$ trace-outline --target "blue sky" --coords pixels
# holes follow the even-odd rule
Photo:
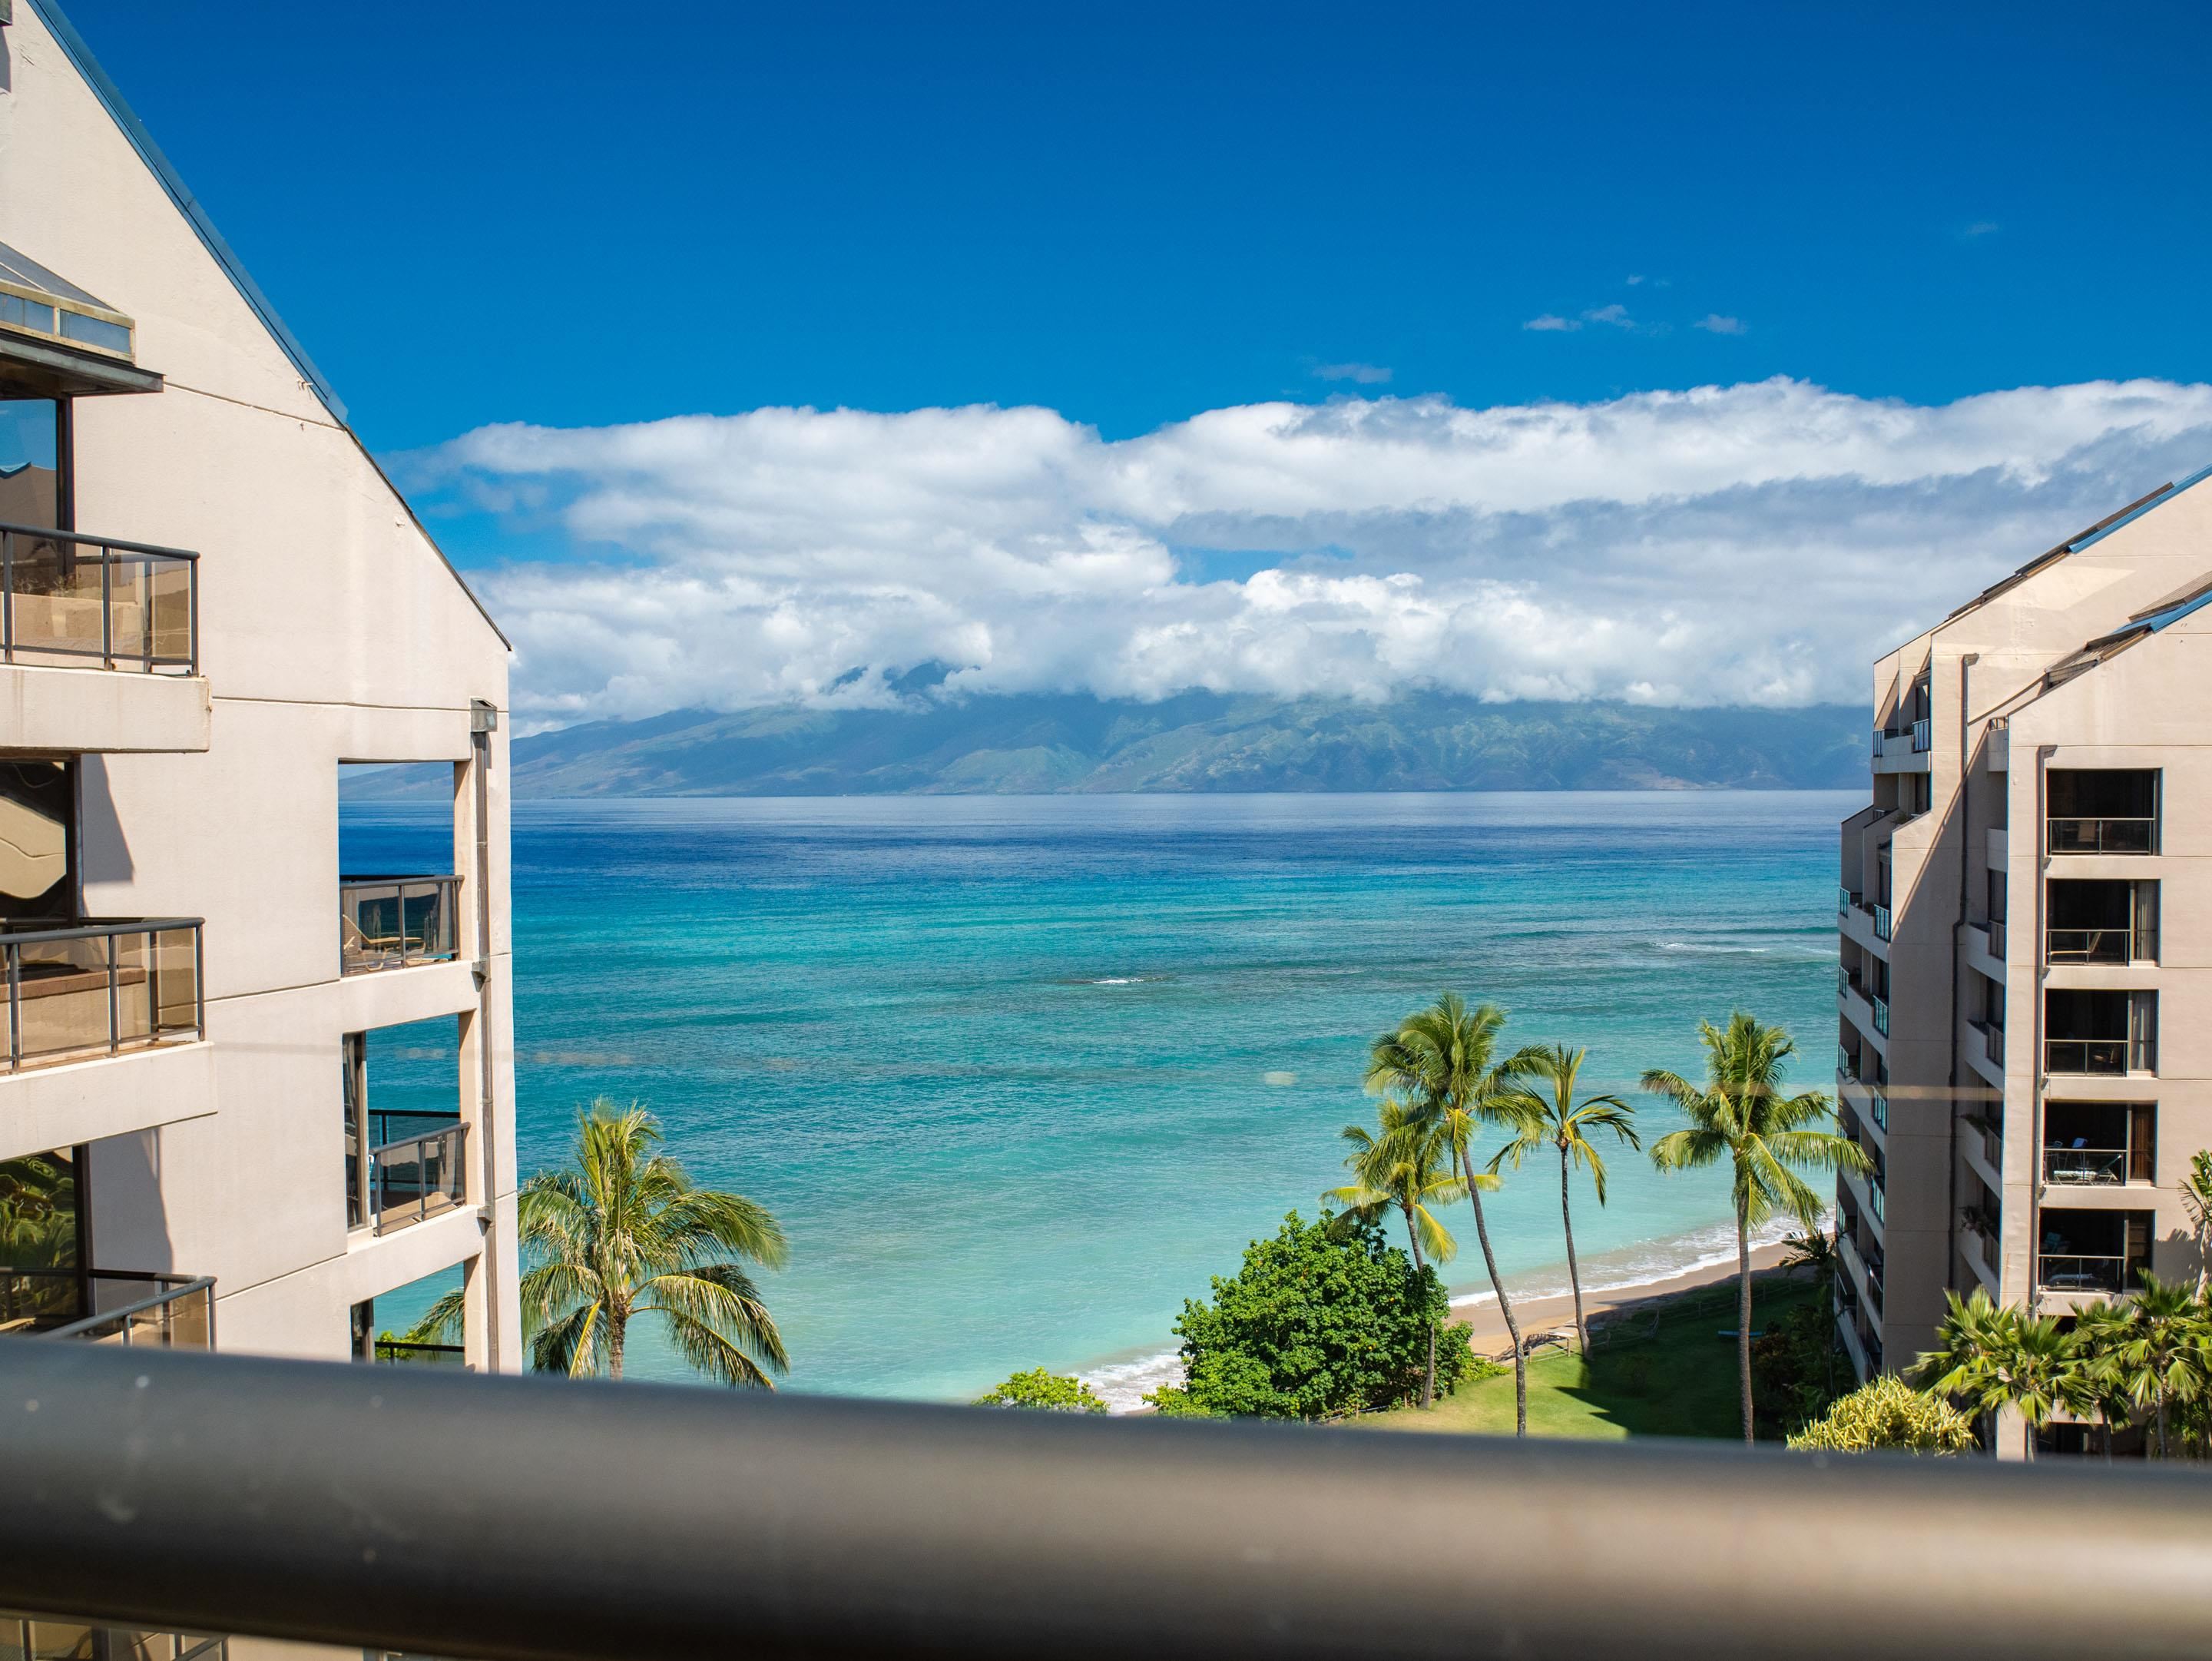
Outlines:
[[[2212,454],[2212,335],[2203,324],[2212,7],[1430,6],[470,4],[404,15],[327,5],[66,0],[71,15],[518,643],[517,706],[538,722],[708,705],[880,700],[902,668],[942,660],[969,691],[1079,688],[1146,697],[1187,686],[1378,697],[1414,683],[1482,694],[1779,704],[1863,697],[1867,659],[2009,565]]]
[[[793,403],[872,408],[1035,401],[1121,437],[1215,406],[1381,386],[1482,405],[1792,374],[1841,390],[1929,402],[2021,383],[2212,374],[2201,279],[2212,263],[2203,169],[2212,155],[2212,8],[1955,6],[743,5],[486,0],[401,16],[343,6],[68,0],[76,20],[380,447],[425,446],[491,420],[585,424]],[[1667,333],[1522,328],[1615,305]],[[1321,380],[1316,369],[1352,363],[1390,370],[1389,383]],[[1711,314],[1741,319],[1740,337],[1690,327]]]

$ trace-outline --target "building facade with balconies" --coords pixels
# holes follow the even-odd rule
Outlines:
[[[25,0],[0,30],[0,991],[7,1007],[0,1098],[0,1329],[337,1359],[375,1354],[366,1312],[397,1287],[459,1269],[466,1299],[459,1358],[483,1369],[518,1366],[506,770],[507,642],[346,423],[342,407],[52,0]],[[338,808],[342,764],[428,762],[451,768],[451,836],[417,872],[357,875],[340,868]],[[428,1019],[452,1024],[451,1099],[380,1106],[369,1057],[380,1031]]]
[[[2212,487],[2201,474],[2155,491],[2023,567],[1875,665],[1872,805],[1843,823],[1839,880],[1838,1098],[1844,1124],[1875,1160],[1874,1174],[1838,1182],[1838,1223],[1848,1291],[1843,1335],[1860,1372],[1904,1368],[1932,1344],[1948,1291],[1984,1290],[1999,1301],[2064,1316],[2087,1299],[2126,1295],[2145,1269],[2178,1277],[2197,1268],[2179,1182],[2194,1150],[2212,1145]]]

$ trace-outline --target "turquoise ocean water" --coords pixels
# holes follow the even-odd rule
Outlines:
[[[769,1203],[792,1233],[793,1264],[766,1282],[804,1390],[939,1398],[970,1395],[1021,1366],[1085,1370],[1125,1402],[1162,1378],[1180,1303],[1235,1266],[1246,1241],[1340,1180],[1338,1128],[1370,1112],[1358,1085],[1366,1041],[1444,987],[1505,1007],[1510,1042],[1562,1039],[1590,1048],[1589,1087],[1628,1090],[1645,1066],[1697,1067],[1694,1021],[1744,1006],[1797,1033],[1804,1085],[1826,1088],[1832,1070],[1834,824],[1858,803],[1841,793],[691,800],[521,804],[514,821],[519,1139],[524,1170],[558,1159],[577,1104],[598,1093],[649,1102],[696,1176]],[[1576,1233],[1588,1284],[1633,1284],[1731,1252],[1719,1175],[1662,1177],[1624,1153],[1602,1210],[1578,1187]],[[1565,1287],[1556,1171],[1532,1166],[1486,1206],[1511,1283],[1537,1293]],[[348,869],[441,868],[450,848],[437,808],[349,803],[343,853]],[[390,1106],[435,1098],[444,1066],[435,1049],[372,1043],[373,1098]],[[1449,1279],[1471,1294],[1483,1280],[1470,1228]],[[682,1377],[672,1357],[647,1342],[632,1366],[649,1376]],[[1639,1098],[1648,1141],[1675,1121]]]

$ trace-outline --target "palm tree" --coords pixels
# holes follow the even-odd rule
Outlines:
[[[1527,1434],[1526,1360],[1516,1322],[1497,1265],[1480,1199],[1485,1187],[1474,1168],[1472,1147],[1484,1127],[1500,1123],[1517,1134],[1516,1108],[1498,1091],[1494,1058],[1498,1037],[1505,1020],[1504,1013],[1488,1002],[1470,1010],[1457,995],[1445,992],[1434,1004],[1406,1018],[1396,1030],[1381,1036],[1371,1045],[1366,1085],[1370,1092],[1397,1092],[1441,1127],[1453,1158],[1453,1171],[1467,1184],[1486,1268],[1514,1348],[1517,1435]]]
[[[2198,1266],[2196,1281],[2196,1294],[2200,1300],[2212,1295],[2212,1150],[2200,1150],[2193,1154],[2180,1184],[2183,1201],[2191,1216]]]
[[[1571,1220],[1570,1173],[1573,1165],[1587,1165],[1599,1204],[1606,1202],[1606,1171],[1602,1159],[1589,1135],[1608,1131],[1633,1149],[1641,1146],[1632,1123],[1633,1109],[1615,1094],[1598,1094],[1575,1100],[1576,1083],[1587,1051],[1556,1044],[1523,1048],[1500,1071],[1523,1122],[1518,1135],[1491,1160],[1492,1173],[1509,1157],[1516,1168],[1527,1153],[1546,1144],[1558,1149],[1561,1162],[1561,1205],[1578,1344],[1586,1355],[1589,1343]]]
[[[1920,1356],[1917,1366],[1928,1387],[1944,1394],[1966,1396],[1978,1414],[1993,1414],[2008,1405],[2021,1414],[2025,1428],[2025,1457],[2034,1459],[2036,1433],[2058,1408],[2079,1401],[2079,1349],[2072,1335],[2061,1330],[2057,1319],[1996,1305],[1978,1287],[1969,1301],[1947,1291],[1948,1311],[1938,1332],[1938,1348]]]
[[[2075,1323],[2075,1368],[2069,1404],[2077,1411],[2094,1414],[2100,1423],[2101,1450],[2107,1463],[2112,1459],[2115,1427],[2128,1421],[2132,1402],[2118,1359],[2118,1350],[2128,1340],[2133,1321],[2130,1309],[2100,1299],[2077,1309]]]
[[[580,1111],[574,1162],[565,1169],[538,1172],[522,1185],[518,1202],[520,1241],[531,1268],[520,1277],[520,1301],[537,1371],[622,1378],[630,1321],[640,1315],[659,1314],[676,1349],[694,1368],[729,1386],[767,1389],[789,1366],[782,1340],[743,1262],[781,1268],[789,1255],[781,1227],[765,1208],[738,1195],[696,1188],[677,1159],[658,1150],[662,1139],[655,1117],[640,1103],[622,1107],[602,1097]],[[461,1323],[461,1293],[441,1299],[408,1335],[416,1341],[450,1335]]]
[[[1326,1191],[1322,1198],[1345,1207],[1346,1214],[1370,1221],[1392,1206],[1402,1214],[1417,1277],[1431,1259],[1441,1265],[1456,1255],[1456,1242],[1429,1208],[1450,1202],[1466,1191],[1457,1176],[1440,1166],[1449,1153],[1443,1126],[1398,1098],[1386,1097],[1376,1105],[1380,1135],[1360,1125],[1346,1125],[1340,1134],[1354,1149],[1343,1162],[1355,1173],[1355,1183]],[[1434,1402],[1437,1331],[1433,1319],[1429,1329],[1427,1366],[1420,1405],[1428,1408]]]
[[[1796,1168],[1867,1170],[1871,1163],[1854,1141],[1814,1127],[1831,1117],[1828,1098],[1817,1090],[1784,1096],[1781,1081],[1784,1062],[1795,1050],[1786,1030],[1764,1025],[1746,1012],[1737,1011],[1724,1031],[1701,1021],[1698,1037],[1706,1052],[1706,1080],[1700,1087],[1663,1068],[1644,1073],[1643,1088],[1673,1101],[1692,1122],[1652,1145],[1651,1158],[1662,1171],[1674,1171],[1729,1162],[1739,1252],[1739,1355],[1743,1436],[1747,1443],[1754,1439],[1750,1349],[1752,1295],[1749,1233],[1780,1211],[1788,1211],[1812,1230],[1824,1210],[1824,1200],[1796,1174]]]
[[[2136,1406],[2154,1406],[2159,1457],[2168,1458],[2171,1410],[2174,1403],[2191,1401],[2204,1391],[2212,1366],[2212,1329],[2191,1288],[2178,1283],[2167,1283],[2147,1270],[2129,1308],[2126,1327],[2110,1353],[2120,1383]]]

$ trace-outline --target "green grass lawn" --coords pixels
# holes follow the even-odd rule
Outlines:
[[[1735,1438],[1741,1435],[1736,1345],[1717,1335],[1735,1326],[1735,1288],[1733,1282],[1669,1301],[1652,1333],[1650,1314],[1626,1316],[1585,1359],[1551,1350],[1532,1360],[1528,1368],[1528,1427],[1531,1435],[1604,1439],[1643,1436]],[[1515,1426],[1515,1383],[1510,1372],[1466,1385],[1430,1409],[1407,1408],[1351,1421],[1361,1427],[1382,1429],[1512,1435]],[[1754,1329],[1765,1329],[1783,1313],[1818,1296],[1811,1282],[1762,1275],[1755,1293]]]

